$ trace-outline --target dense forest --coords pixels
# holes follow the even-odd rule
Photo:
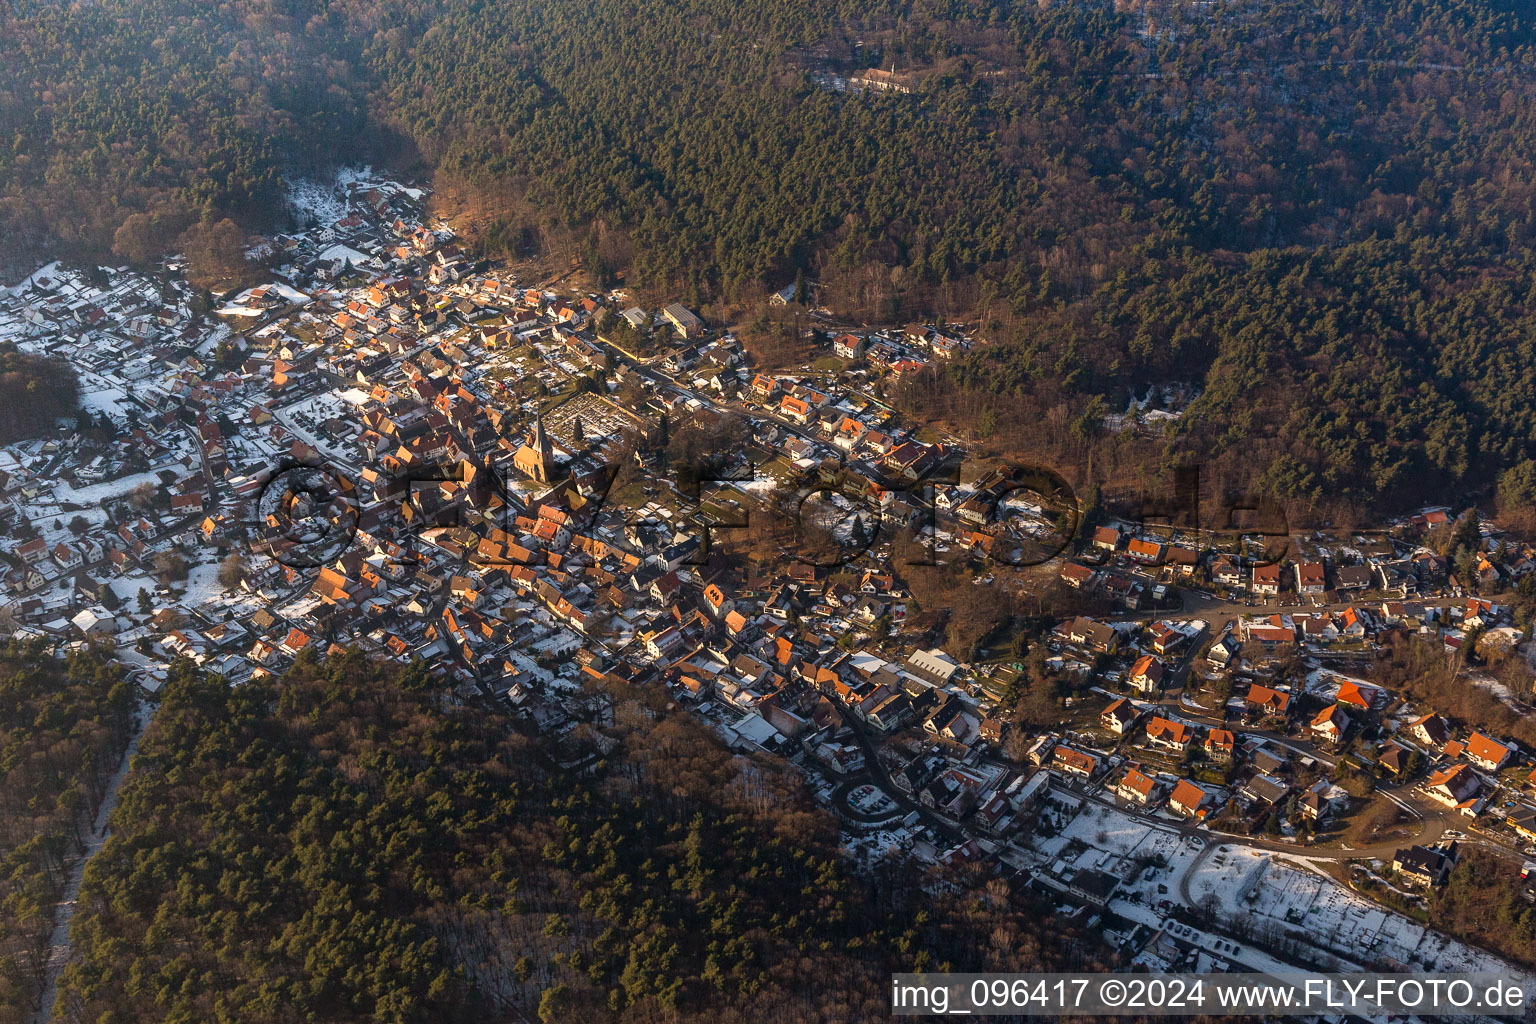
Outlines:
[[[117,666],[94,654],[76,653],[63,662],[34,648],[14,642],[0,652],[0,1024],[18,1024],[29,1019],[42,986],[54,908],[109,779],[128,743],[133,705],[132,690]]]
[[[73,366],[63,359],[23,352],[12,342],[0,342],[0,444],[37,436],[51,428],[59,418],[74,416],[78,408],[78,379]]]
[[[1471,941],[1521,963],[1531,963],[1536,957],[1536,910],[1521,897],[1520,865],[1476,846],[1462,845],[1459,863],[1446,886],[1428,900],[1428,922],[1436,928]]]
[[[935,314],[976,320],[990,345],[921,385],[913,407],[941,417],[992,408],[1000,444],[1029,441],[1075,467],[1130,459],[1156,470],[1180,459],[1203,459],[1226,486],[1262,488],[1288,500],[1414,501],[1450,489],[1482,489],[1499,470],[1532,456],[1536,203],[1530,154],[1536,147],[1536,10],[1516,0],[1437,0],[1248,4],[850,0],[815,5],[772,0],[449,2],[354,0],[105,1],[87,5],[30,5],[1,15],[0,214],[10,238],[127,255],[174,243],[189,223],[231,216],[253,230],[278,222],[280,178],[336,160],[374,159],[431,176],[490,251],[556,250],[652,299],[680,297],[727,315],[806,272],[835,309],[875,322]],[[1202,393],[1168,437],[1149,447],[1098,429],[1150,381],[1188,384]],[[848,77],[872,66],[895,70],[907,93],[849,90]]]
[[[281,680],[232,688],[184,663],[175,668],[111,821],[112,837],[88,868],[73,936],[77,959],[64,973],[58,1013],[64,1020],[368,1021],[377,1023],[507,1018],[545,1021],[801,1022],[885,1019],[890,970],[950,964],[975,969],[1067,969],[1092,963],[1096,942],[1046,918],[1000,878],[951,889],[898,864],[873,879],[851,873],[838,851],[836,825],[807,800],[793,771],[775,762],[731,755],[701,724],[630,694],[592,695],[598,719],[557,740],[524,736],[500,715],[449,704],[422,669],[377,668],[355,652],[320,664],[305,657]]]

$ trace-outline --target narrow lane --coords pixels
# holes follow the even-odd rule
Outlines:
[[[45,1024],[51,1018],[57,997],[57,984],[62,971],[69,961],[71,952],[69,934],[86,865],[100,851],[108,835],[107,823],[144,731],[152,716],[152,709],[142,701],[135,711],[134,730],[120,763],[111,777],[85,843],[85,850],[74,865],[62,896],[55,908],[44,986],[39,1003],[30,1018],[29,1024]]]

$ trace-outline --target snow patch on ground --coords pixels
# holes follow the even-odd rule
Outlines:
[[[39,268],[18,284],[6,290],[8,294],[20,294],[30,289],[40,280],[57,281],[60,273],[60,263],[56,261]]]
[[[128,412],[132,406],[124,387],[111,383],[99,375],[87,371],[80,374],[81,391],[80,396],[80,405],[91,412],[105,414],[120,424],[127,421]]]
[[[779,488],[779,482],[771,477],[758,477],[748,481],[736,481],[731,484],[736,489],[745,493],[759,495],[771,493]]]
[[[141,485],[147,483],[159,488],[161,484],[158,471],[150,470],[109,481],[77,488],[62,479],[56,480],[54,496],[57,501],[86,505],[97,505],[124,495]]]
[[[329,261],[341,259],[348,260],[356,267],[370,260],[369,256],[350,247],[337,243],[321,252],[318,258],[322,261]]]
[[[311,179],[299,179],[286,182],[286,202],[301,228],[311,219],[321,226],[330,226],[345,218],[349,213],[345,197],[338,190],[335,182],[328,184]]]

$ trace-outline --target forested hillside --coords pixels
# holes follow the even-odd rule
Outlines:
[[[183,0],[124,0],[99,4],[10,4],[0,16],[0,42],[7,55],[0,72],[0,195],[4,196],[4,228],[12,251],[26,244],[59,246],[65,255],[106,254],[116,233],[135,212],[150,220],[165,246],[200,212],[232,212],[253,228],[268,222],[280,207],[280,175],[285,168],[304,168],[332,156],[359,152],[361,89],[346,90],[353,73],[339,37],[326,31],[326,19],[310,22],[295,4],[241,2],[213,5]]]
[[[14,642],[0,652],[0,1024],[18,1024],[29,1019],[41,987],[54,908],[109,777],[120,760],[131,730],[132,693],[119,668],[96,656],[77,653],[64,662]]]
[[[1536,331],[1531,243],[1536,227],[1531,154],[1536,148],[1536,12],[1516,0],[1369,0],[1365,3],[1149,4],[754,0],[478,2],[104,0],[90,5],[33,5],[1,16],[0,187],[10,238],[51,237],[100,251],[137,210],[121,252],[172,241],[191,219],[232,214],[253,229],[274,223],[278,177],[332,160],[373,158],[434,175],[445,192],[473,196],[473,231],[491,250],[578,255],[599,280],[624,279],[645,297],[746,305],[804,270],[834,307],[861,318],[976,317],[992,347],[926,388],[939,407],[997,406],[1003,437],[1024,428],[1068,454],[1094,441],[1093,410],[1119,408],[1149,380],[1183,381],[1207,390],[1165,457],[1214,459],[1237,485],[1263,484],[1287,497],[1409,501],[1429,491],[1472,487],[1532,451],[1527,345]],[[895,70],[909,93],[846,90],[847,77],[872,65]]]
[[[0,342],[0,444],[36,436],[52,428],[59,418],[72,415],[78,408],[78,380],[74,367],[63,359],[21,352],[14,342]]]
[[[885,1018],[890,970],[949,963],[984,969],[1062,969],[1086,962],[1095,941],[1045,921],[1000,879],[962,897],[935,896],[908,874],[869,882],[851,874],[836,849],[836,826],[801,795],[798,778],[781,764],[732,756],[691,717],[649,709],[635,695],[615,694],[609,725],[580,728],[560,742],[523,737],[501,715],[446,707],[424,672],[374,668],[355,653],[320,664],[303,658],[282,681],[230,688],[183,665],[175,672],[112,818],[112,838],[88,868],[74,934],[77,961],[67,970],[60,996],[63,1020],[371,1021],[377,1023],[493,1018],[508,1007],[538,1021],[827,1022]]]

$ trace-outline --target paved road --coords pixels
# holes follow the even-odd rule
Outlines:
[[[956,826],[912,799],[894,783],[876,755],[876,750],[867,736],[862,722],[840,701],[833,701],[844,722],[851,730],[866,760],[866,770],[875,782],[904,813],[914,811],[918,812],[923,823],[952,844],[957,844],[970,836],[968,831]]]
[[[1379,600],[1359,600],[1329,603],[1295,603],[1250,605],[1244,602],[1222,600],[1193,589],[1175,587],[1181,599],[1180,607],[1119,612],[1105,619],[1109,622],[1153,621],[1172,618],[1188,619],[1197,618],[1206,622],[1208,636],[1217,637],[1232,623],[1238,620],[1278,614],[1285,615],[1342,611],[1365,604],[1380,604]],[[1466,606],[1467,597],[1444,597],[1438,598],[1413,599],[1413,603],[1429,608]]]
[[[190,425],[182,423],[181,427],[186,434],[194,450],[198,455],[206,490],[206,508],[215,510],[219,508],[215,484],[216,476],[213,471],[207,452],[196,430]]]

